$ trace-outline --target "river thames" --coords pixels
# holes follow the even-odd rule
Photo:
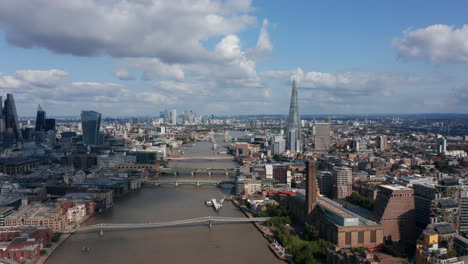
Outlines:
[[[227,264],[242,263],[281,263],[268,248],[268,243],[250,222],[237,224],[216,224],[210,229],[205,225],[180,226],[138,230],[105,231],[103,237],[99,236],[98,232],[73,234],[50,256],[46,263],[50,264],[139,263],[223,263]],[[158,222],[187,219],[207,216],[242,217],[243,215],[230,201],[226,201],[219,214],[204,204],[205,200],[213,198],[219,199],[230,193],[231,189],[221,189],[214,187],[168,187],[143,188],[115,201],[113,207],[108,210],[90,218],[84,225],[91,225],[99,223],[135,223]],[[200,142],[185,152],[198,152],[201,148],[205,154],[210,148],[211,142]],[[170,167],[185,167],[187,161],[174,161]],[[203,162],[199,163],[198,167],[215,166],[215,162],[209,160],[208,164]],[[221,161],[223,166],[235,167],[234,163],[230,161]],[[89,252],[84,253],[80,250],[84,247],[90,248]],[[193,166],[194,164],[188,161]]]

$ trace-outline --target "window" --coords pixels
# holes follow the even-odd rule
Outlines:
[[[359,231],[358,236],[358,242],[359,244],[363,244],[364,242],[364,231]]]
[[[376,241],[376,231],[374,230],[372,231],[371,232],[371,243],[375,243]]]
[[[351,243],[351,232],[346,232],[345,235],[345,243],[346,245],[350,245]]]

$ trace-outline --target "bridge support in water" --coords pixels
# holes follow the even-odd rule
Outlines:
[[[211,230],[212,225],[211,216],[209,216],[208,219],[208,226]]]

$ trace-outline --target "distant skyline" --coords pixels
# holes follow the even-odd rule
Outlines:
[[[34,116],[40,103],[49,116],[79,116],[81,110],[96,110],[105,116],[155,116],[165,109],[192,110],[201,114],[230,115],[271,114],[288,115],[292,75],[298,82],[300,115],[387,113],[468,113],[468,22],[466,1],[321,1],[175,0],[76,0],[72,1],[50,0],[0,0],[0,89],[4,97],[6,93],[14,93],[19,116]]]

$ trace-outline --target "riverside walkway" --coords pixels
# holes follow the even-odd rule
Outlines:
[[[100,230],[104,230],[135,229],[156,228],[163,227],[168,227],[188,225],[195,224],[206,224],[210,227],[215,223],[237,223],[260,222],[264,222],[270,219],[269,217],[256,217],[252,218],[236,217],[226,217],[209,216],[203,217],[190,219],[171,221],[166,222],[148,223],[137,223],[115,224],[108,224],[104,223],[81,227],[73,229],[67,229],[62,231],[62,233],[70,233],[91,231]]]

